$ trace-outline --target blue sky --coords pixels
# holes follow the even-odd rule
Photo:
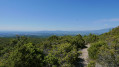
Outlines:
[[[0,0],[0,30],[5,31],[33,31],[50,30],[59,30],[72,31],[89,30],[94,30],[108,28],[115,27],[119,25],[119,0]]]

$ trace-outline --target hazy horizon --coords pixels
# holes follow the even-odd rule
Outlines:
[[[36,32],[49,31],[68,31],[66,32],[71,31],[73,32],[74,31],[74,32],[77,31],[85,31],[83,32],[88,31],[94,31],[103,30],[115,28],[116,27],[111,27],[113,28],[108,28],[100,29],[90,30],[32,30],[34,31],[30,30],[0,30],[0,32]]]

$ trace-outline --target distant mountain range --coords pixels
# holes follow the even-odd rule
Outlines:
[[[17,35],[25,36],[34,37],[47,37],[53,35],[61,36],[68,35],[72,35],[72,36],[80,34],[82,35],[86,35],[90,34],[90,33],[99,35],[100,34],[107,32],[108,32],[113,28],[109,28],[107,29],[96,30],[86,31],[37,31],[31,32],[33,31],[29,32],[25,32],[15,31],[0,31],[0,37],[15,37]]]

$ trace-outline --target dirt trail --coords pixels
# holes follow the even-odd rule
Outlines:
[[[84,67],[87,67],[88,61],[88,49],[90,46],[90,44],[86,45],[86,47],[88,47],[81,50],[82,54],[80,57],[81,58],[85,61],[81,62],[84,64]]]

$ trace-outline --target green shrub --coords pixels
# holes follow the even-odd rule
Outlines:
[[[95,67],[95,62],[94,61],[90,61],[87,67]]]
[[[94,60],[97,59],[98,52],[101,46],[106,45],[106,43],[102,41],[98,41],[100,42],[92,43],[90,48],[88,50],[89,58],[94,59]]]

